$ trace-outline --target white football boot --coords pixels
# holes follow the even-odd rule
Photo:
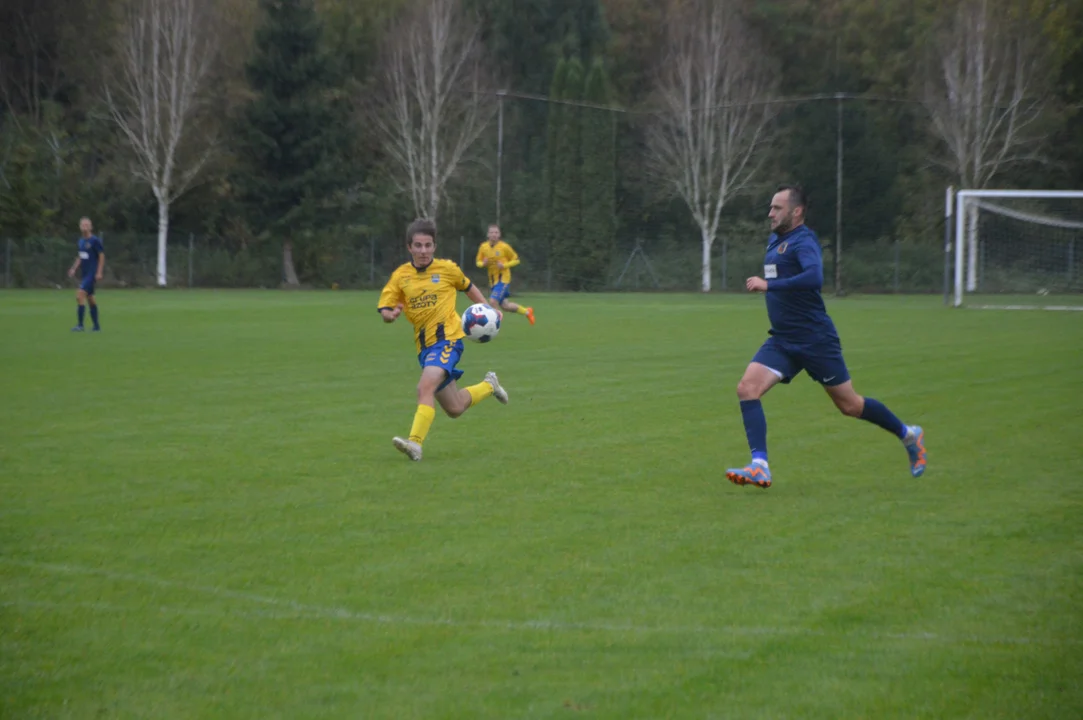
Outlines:
[[[502,404],[507,405],[509,400],[508,392],[500,385],[497,375],[493,372],[489,371],[484,377],[484,381],[489,383],[493,388],[493,397]]]
[[[420,461],[422,458],[422,446],[418,443],[398,437],[393,437],[393,446],[413,461]]]

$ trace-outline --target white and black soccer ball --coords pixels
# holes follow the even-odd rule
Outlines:
[[[490,305],[482,304],[474,304],[467,308],[462,315],[462,327],[467,339],[477,342],[483,343],[491,341],[498,334],[500,327],[500,318]]]

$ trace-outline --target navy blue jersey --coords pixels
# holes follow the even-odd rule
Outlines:
[[[838,341],[836,329],[825,308],[821,294],[823,279],[822,253],[817,235],[804,224],[781,235],[774,233],[770,236],[764,263],[764,277],[767,281],[766,304],[771,326],[770,334],[785,342],[797,345],[812,345],[828,340]]]
[[[104,252],[103,244],[97,236],[92,235],[90,238],[80,238],[78,241],[78,255],[80,259],[80,267],[83,279],[94,278],[99,264],[99,258]]]

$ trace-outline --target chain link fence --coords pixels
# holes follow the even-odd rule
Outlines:
[[[514,273],[515,292],[579,290],[632,291],[697,291],[702,288],[702,234],[686,204],[669,193],[650,163],[646,137],[652,115],[501,93],[498,119],[486,130],[449,185],[439,219],[438,255],[458,261],[477,283],[487,282],[473,261],[489,223],[496,222],[523,260]],[[779,112],[757,181],[724,208],[718,235],[710,251],[712,291],[743,291],[745,277],[760,273],[767,235],[767,201],[777,181],[800,181],[813,193],[808,224],[819,232],[824,250],[826,292],[835,290],[836,234],[843,231],[842,288],[852,292],[941,292],[944,274],[942,191],[910,178],[908,167],[882,150],[884,133],[912,134],[919,141],[913,109],[901,105],[885,115],[868,112],[873,105],[852,98],[837,115],[835,102],[795,102]],[[404,197],[382,198],[379,205],[397,207],[381,224],[378,210],[358,209],[356,224],[333,227],[293,239],[293,259],[302,287],[380,288],[395,267],[408,260],[400,230],[411,220]],[[166,258],[170,288],[279,287],[284,279],[282,241],[198,235],[179,229],[170,233]],[[67,238],[0,238],[0,280],[4,287],[64,287],[75,252],[75,235]],[[105,226],[101,232],[107,257],[104,287],[147,287],[156,286],[157,236],[115,233]],[[842,137],[844,177],[836,174],[836,137]],[[836,187],[841,185],[845,194],[837,206]]]

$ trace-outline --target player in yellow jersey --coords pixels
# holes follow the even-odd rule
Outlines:
[[[501,232],[498,225],[492,224],[488,227],[487,240],[482,242],[477,253],[476,263],[478,268],[487,268],[490,287],[490,299],[493,306],[501,307],[505,310],[526,316],[531,325],[536,324],[533,308],[521,306],[508,300],[511,277],[511,268],[521,263],[518,255],[510,245],[501,239]]]
[[[457,291],[463,291],[475,303],[486,303],[483,295],[453,261],[434,258],[436,243],[436,225],[430,220],[415,220],[407,229],[407,246],[412,258],[393,272],[379,299],[378,310],[386,323],[394,322],[403,312],[413,326],[421,373],[417,388],[418,403],[409,437],[393,437],[393,445],[413,461],[422,459],[422,444],[435,417],[436,401],[450,418],[457,418],[474,405],[491,395],[504,405],[508,404],[508,394],[501,386],[495,373],[489,371],[482,382],[461,390],[455,383],[464,373],[456,367],[464,349],[462,340],[465,336],[456,307]],[[494,309],[502,318],[501,310]]]

